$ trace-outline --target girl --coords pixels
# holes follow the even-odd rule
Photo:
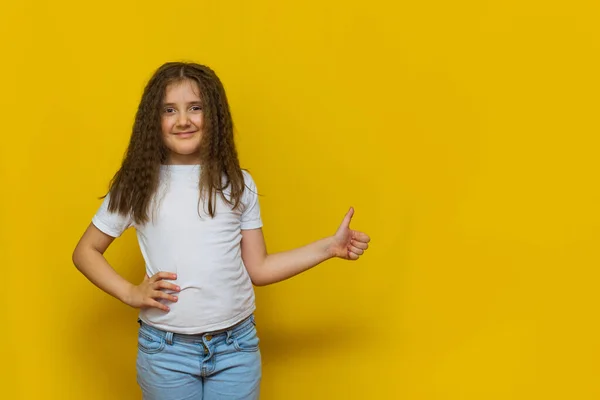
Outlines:
[[[113,178],[107,195],[76,247],[73,256],[73,263],[94,285],[128,305],[140,309],[137,366],[137,379],[145,399],[258,399],[261,374],[261,359],[253,314],[255,307],[253,285],[266,285],[287,279],[334,257],[356,261],[368,247],[369,237],[365,234],[348,228],[354,211],[351,207],[335,235],[287,252],[268,254],[265,245],[256,186],[250,174],[240,168],[234,141],[232,120],[224,88],[215,73],[208,67],[191,63],[167,63],[157,70],[146,86],[137,112],[130,142],[121,167]],[[140,248],[146,264],[146,276],[140,284],[134,285],[123,278],[109,265],[103,255],[110,244],[132,225],[136,230]]]

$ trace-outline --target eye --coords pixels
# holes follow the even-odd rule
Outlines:
[[[197,105],[195,106],[193,106],[189,109],[192,111],[201,111],[202,109],[202,107]]]
[[[167,108],[163,108],[165,109],[163,110],[165,114],[170,114],[175,112],[175,109],[172,107],[165,107]]]

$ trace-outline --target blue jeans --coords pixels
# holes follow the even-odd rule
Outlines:
[[[163,331],[150,326],[140,321],[137,363],[137,380],[142,390],[144,400],[178,400],[189,399],[198,400],[239,399],[249,400],[258,399],[261,379],[261,357],[254,316],[250,316],[245,320],[226,330],[195,335],[186,335]]]

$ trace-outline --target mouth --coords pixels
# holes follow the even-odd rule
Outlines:
[[[174,135],[180,138],[188,138],[192,136],[197,132],[195,131],[186,131],[184,132],[178,132],[174,133]]]

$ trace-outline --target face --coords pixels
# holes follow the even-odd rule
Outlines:
[[[167,164],[200,164],[200,145],[203,133],[203,114],[199,88],[196,82],[189,80],[185,80],[167,86],[164,101],[161,112],[161,123],[163,140],[169,152]]]

